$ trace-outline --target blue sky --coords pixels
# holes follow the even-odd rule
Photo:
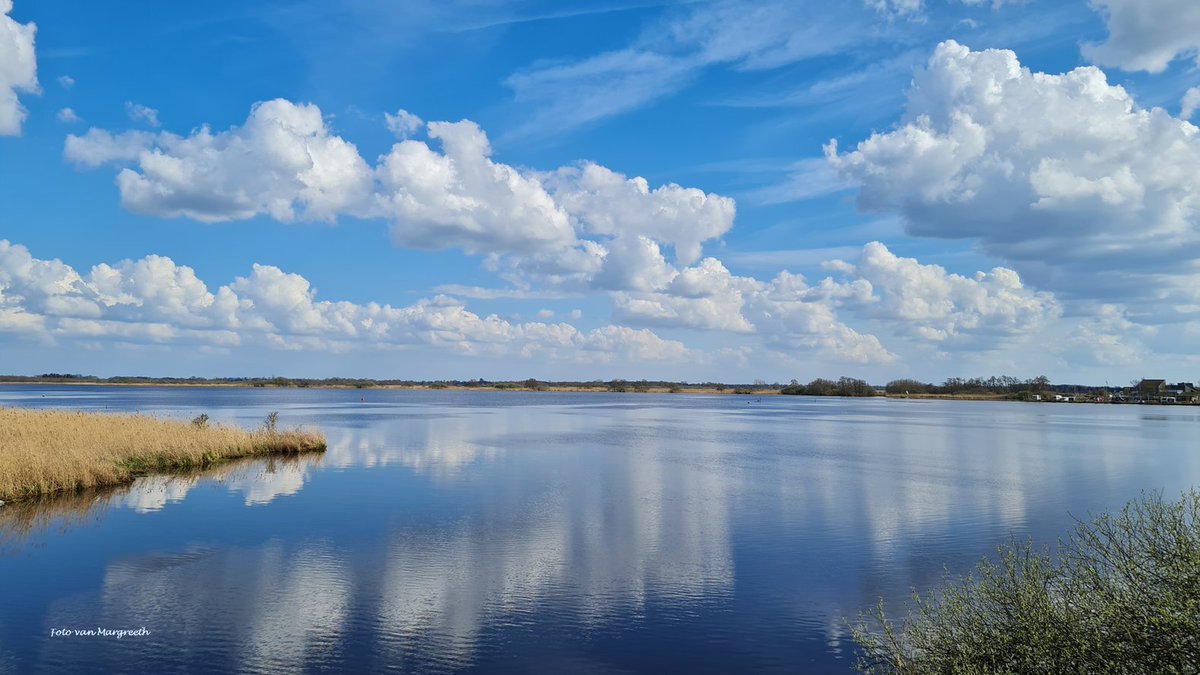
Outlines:
[[[1152,376],[1196,380],[1195,338],[1200,332],[1196,247],[1200,226],[1200,136],[1187,119],[1200,105],[1200,9],[1190,0],[758,2],[442,2],[80,3],[0,2],[0,372],[68,371],[101,374],[540,378],[649,378],[783,381],[849,373],[875,381],[1004,373],[1092,383]]]

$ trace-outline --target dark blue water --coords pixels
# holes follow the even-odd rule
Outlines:
[[[1200,411],[1194,408],[724,396],[170,388],[0,387],[0,405],[141,411],[186,419],[205,412],[215,420],[252,426],[277,409],[282,423],[320,427],[331,441],[325,456],[229,464],[199,476],[148,477],[129,488],[38,504],[0,506],[0,672],[249,672],[849,672],[854,653],[843,621],[882,598],[902,603],[911,588],[938,584],[944,567],[961,573],[1010,537],[1049,543],[1070,529],[1073,517],[1119,506],[1146,489],[1174,495],[1200,480]],[[142,629],[148,636],[52,636],[53,629]]]

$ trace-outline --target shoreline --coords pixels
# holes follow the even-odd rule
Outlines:
[[[538,387],[485,385],[477,386],[422,384],[383,384],[367,386],[358,386],[346,384],[321,384],[287,385],[244,383],[217,383],[203,382],[193,383],[147,382],[61,381],[16,382],[0,380],[0,386],[29,387],[46,387],[63,386],[193,388],[199,389],[346,390],[373,391],[425,391],[519,393],[585,393],[728,396],[762,397],[791,396],[822,399],[849,398],[907,400],[977,401],[986,402],[1049,403],[1178,407],[1194,407],[1200,404],[1187,402],[1167,403],[1148,401],[1112,401],[1082,400],[1060,401],[1051,400],[1029,401],[1002,394],[898,394],[881,392],[874,396],[852,396],[793,394],[783,394],[778,388],[759,389],[728,385],[722,390],[711,387],[651,387],[640,389],[629,387],[623,390],[614,390],[604,386],[589,387],[546,384]]]
[[[711,387],[652,387],[638,389],[631,386],[622,391],[610,390],[607,385],[591,387],[581,386],[564,386],[548,384],[533,388],[522,386],[500,386],[488,385],[476,386],[421,384],[406,385],[398,384],[383,384],[364,386],[337,384],[278,385],[272,384],[237,383],[139,382],[69,381],[47,381],[29,382],[0,380],[0,386],[67,386],[201,388],[297,390],[308,389],[341,390],[440,391],[556,393],[617,393],[640,394],[690,394],[775,396],[783,394],[777,389],[756,389],[744,390],[744,385],[726,385],[726,389],[722,390]]]

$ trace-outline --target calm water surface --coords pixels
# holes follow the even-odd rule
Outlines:
[[[1072,517],[1118,507],[1144,490],[1180,491],[1200,481],[1200,411],[1196,408],[669,395],[68,387],[0,387],[0,405],[142,412],[185,418],[206,412],[215,420],[252,426],[277,409],[281,424],[319,426],[331,441],[326,455],[230,464],[198,476],[150,477],[111,492],[0,508],[0,672],[572,672],[848,672],[854,655],[842,620],[882,597],[902,602],[910,587],[937,584],[944,566],[959,573],[1011,536],[1049,542],[1070,528]],[[145,637],[51,637],[51,629],[144,628]]]

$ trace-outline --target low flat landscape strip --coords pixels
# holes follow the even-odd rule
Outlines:
[[[144,415],[94,413],[71,411],[0,408],[0,501],[15,501],[32,497],[121,484],[147,473],[203,468],[230,459],[262,455],[287,454],[326,450],[324,435],[299,429],[275,430],[273,415],[262,429],[250,431],[235,427],[197,422],[166,420]]]

